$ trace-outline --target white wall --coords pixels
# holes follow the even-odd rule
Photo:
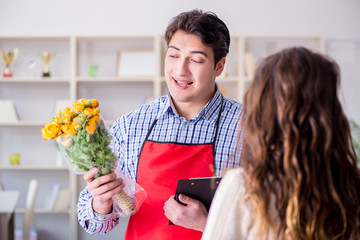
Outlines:
[[[360,0],[303,0],[299,1],[279,0],[185,0],[133,0],[129,1],[119,0],[64,0],[60,1],[48,0],[0,0],[0,35],[98,35],[143,34],[162,34],[170,18],[181,12],[196,8],[215,12],[218,16],[226,22],[232,34],[283,34],[306,35],[321,35],[325,37],[327,53],[338,61],[341,67],[343,79],[342,87],[344,95],[344,108],[348,115],[360,122],[360,109],[357,105],[360,100],[358,92],[360,88],[359,74],[360,58]]]
[[[358,92],[360,88],[359,74],[360,58],[360,0],[303,0],[299,1],[279,0],[181,0],[133,0],[129,1],[119,0],[64,0],[60,1],[48,0],[0,0],[0,35],[98,35],[143,34],[162,34],[170,18],[181,12],[196,8],[215,12],[218,16],[226,22],[232,34],[283,34],[306,35],[321,35],[325,37],[327,53],[338,61],[341,67],[343,79],[342,87],[344,96],[343,100],[345,110],[350,117],[360,122],[360,109],[357,105],[360,100]]]
[[[237,34],[319,34],[331,38],[360,39],[360,28],[356,26],[360,21],[360,0],[303,0],[299,1],[279,0],[216,0],[185,0],[181,1],[167,0],[133,0],[129,1],[119,0],[64,0],[60,1],[48,0],[0,0],[0,34],[8,35],[41,34],[74,34],[78,35],[87,34],[125,34],[162,33],[169,19],[180,12],[195,8],[213,11],[227,23],[232,33]]]
[[[132,34],[162,34],[170,18],[181,12],[196,8],[215,12],[228,26],[232,34],[269,34],[320,35],[324,37],[326,42],[326,51],[340,64],[343,79],[342,86],[344,108],[349,117],[360,123],[360,79],[360,0],[235,0],[135,0],[63,0],[59,1],[49,0],[0,0],[0,35],[109,35]]]

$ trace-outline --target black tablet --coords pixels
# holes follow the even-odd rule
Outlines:
[[[176,191],[175,198],[179,203],[183,204],[178,198],[179,194],[183,194],[192,198],[198,200],[203,203],[207,210],[208,212],[216,190],[221,180],[221,177],[206,177],[204,178],[179,179],[178,182]]]

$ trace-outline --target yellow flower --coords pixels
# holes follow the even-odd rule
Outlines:
[[[74,121],[71,123],[73,125],[74,129],[78,131],[79,130],[81,129],[81,125],[78,123]]]
[[[100,116],[98,115],[93,116],[89,121],[92,121],[99,122],[100,118]]]
[[[93,109],[94,108],[95,108],[99,106],[99,104],[97,100],[96,99],[92,99],[91,101]]]
[[[63,125],[61,126],[61,130],[63,133],[63,135],[76,135],[77,133],[77,132],[74,125],[70,124],[66,124],[68,125]]]
[[[98,107],[99,105],[98,101],[95,99],[89,99],[91,100],[87,100],[86,104],[85,102],[85,107],[94,108]]]
[[[94,134],[95,131],[97,127],[97,125],[96,121],[92,118],[93,119],[90,119],[87,123],[85,128],[88,133],[90,134]]]
[[[79,100],[74,103],[73,104],[73,109],[74,113],[78,114],[84,110],[85,106],[85,104]]]
[[[59,111],[57,115],[53,119],[53,121],[45,125],[45,127],[42,131],[43,138],[47,140],[54,138],[59,135],[63,136],[68,135],[76,135],[78,130],[85,126],[86,131],[90,134],[94,134],[97,128],[97,124],[100,120],[100,110],[95,108],[99,107],[99,102],[95,99],[79,99],[73,103],[72,108],[67,107]]]
[[[64,108],[64,109],[60,111],[60,114],[65,115],[63,114],[67,114],[73,111],[68,107]]]
[[[95,116],[100,114],[100,110],[95,108],[94,110],[93,108],[93,115]]]
[[[64,114],[62,119],[65,124],[70,124],[73,118],[73,112],[69,112]]]
[[[90,108],[86,108],[83,110],[83,114],[88,117],[91,117],[93,113],[93,110]]]
[[[83,125],[83,124],[85,121],[84,117],[80,116],[77,117],[73,119],[74,121],[75,122],[79,124],[79,125]]]
[[[58,123],[60,125],[64,124],[63,123],[63,120],[61,115],[59,113],[54,119],[54,121]]]
[[[85,105],[87,102],[87,100],[85,99],[79,99],[75,102],[83,103]]]
[[[52,122],[45,124],[45,127],[41,130],[42,134],[42,138],[46,140],[52,139],[58,135],[60,131],[60,125],[56,122]]]

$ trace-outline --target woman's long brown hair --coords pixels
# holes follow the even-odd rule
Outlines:
[[[337,64],[324,56],[303,48],[289,48],[266,58],[258,67],[253,82],[244,99],[246,114],[246,133],[241,156],[246,178],[245,184],[249,199],[254,206],[253,219],[254,224],[259,227],[259,236],[271,232],[275,233],[276,239],[360,239],[359,227],[360,205],[360,177],[356,156],[351,139],[349,123],[342,109],[338,96],[338,88],[340,84],[340,74]],[[280,220],[280,226],[275,226],[269,210],[271,199],[275,199],[275,209]]]

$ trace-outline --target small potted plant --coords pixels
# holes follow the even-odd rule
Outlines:
[[[356,122],[351,120],[350,122],[351,126],[351,131],[353,140],[353,144],[358,158],[358,162],[360,166],[360,127]]]

